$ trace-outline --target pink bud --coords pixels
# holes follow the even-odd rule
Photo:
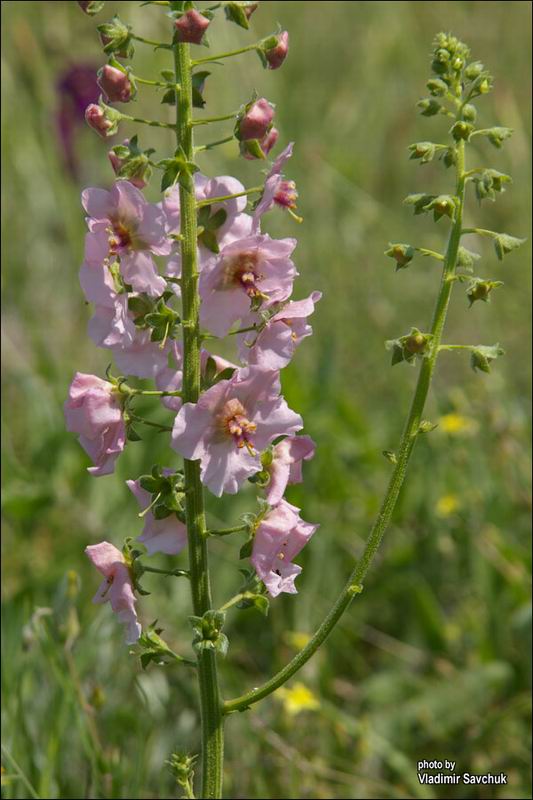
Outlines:
[[[104,110],[98,105],[94,104],[90,104],[85,111],[85,119],[89,126],[105,139],[107,137],[109,129],[113,127],[113,123],[106,118]]]
[[[98,85],[107,98],[111,102],[127,102],[131,99],[132,91],[132,86],[127,74],[119,69],[107,64],[98,72]]]
[[[265,57],[268,63],[268,68],[272,69],[276,69],[280,67],[284,61],[288,53],[289,45],[289,36],[287,31],[283,31],[277,38],[277,44],[264,52]]]
[[[274,110],[271,104],[265,98],[261,98],[255,101],[242,117],[239,126],[239,132],[242,140],[255,139],[261,140],[265,137],[274,117]]]
[[[272,127],[262,140],[259,141],[260,148],[266,157],[275,145],[279,137],[279,131],[274,127]],[[255,160],[256,156],[249,152],[245,146],[240,150],[245,159],[250,160]]]
[[[176,20],[175,25],[178,41],[186,43],[201,44],[203,36],[210,22],[207,18],[194,9],[190,9]]]

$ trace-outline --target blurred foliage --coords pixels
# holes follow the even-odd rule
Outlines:
[[[221,671],[226,697],[251,687],[285,662],[325,613],[363,544],[391,468],[380,453],[397,443],[416,373],[405,365],[391,369],[382,343],[413,326],[426,327],[438,282],[438,267],[421,258],[397,275],[383,252],[390,240],[440,249],[447,226],[412,216],[400,203],[409,191],[449,191],[451,177],[440,165],[409,163],[407,145],[443,134],[446,120],[419,118],[414,105],[425,92],[431,40],[444,27],[466,41],[496,77],[494,92],[480,102],[482,124],[511,126],[516,133],[501,152],[476,142],[469,159],[513,175],[515,185],[495,203],[479,208],[471,196],[467,222],[526,237],[530,215],[530,2],[454,2],[263,2],[249,34],[220,20],[213,25],[212,40],[221,51],[270,33],[278,19],[291,33],[291,54],[281,71],[265,73],[253,53],[212,69],[206,92],[209,115],[226,113],[258,91],[276,103],[282,142],[297,141],[289,173],[300,189],[301,228],[279,213],[267,222],[272,234],[300,237],[298,297],[317,287],[325,293],[313,320],[315,336],[304,344],[283,378],[285,394],[319,444],[316,459],[305,468],[305,485],[289,492],[308,520],[320,522],[321,530],[303,556],[298,596],[276,600],[267,621],[253,610],[232,611],[228,625],[230,651]],[[481,242],[481,275],[506,281],[490,305],[469,306],[460,286],[455,293],[447,341],[503,344],[507,352],[489,375],[473,374],[465,356],[443,354],[426,418],[444,423],[420,442],[392,528],[364,589],[327,644],[302,672],[292,695],[275,696],[227,723],[227,797],[529,798],[529,414],[529,245],[497,264],[490,243]],[[106,538],[117,543],[141,531],[135,502],[122,482],[174,457],[157,433],[129,447],[113,477],[95,480],[87,476],[85,454],[63,427],[62,404],[74,370],[103,373],[108,357],[86,339],[87,310],[77,282],[85,228],[78,195],[82,186],[111,184],[105,144],[81,125],[76,134],[77,178],[68,171],[57,133],[58,79],[72,64],[102,64],[94,24],[73,2],[4,2],[3,11],[4,486],[3,767],[4,798],[50,797],[175,797],[172,775],[162,765],[172,751],[194,751],[199,742],[194,681],[185,666],[139,669],[108,609],[89,603],[98,581],[83,557],[84,545]],[[174,650],[188,653],[188,587],[180,580],[145,576],[144,622],[157,618]],[[453,758],[459,771],[508,773],[505,787],[421,787],[416,779],[416,761],[426,758]],[[240,542],[222,541],[213,545],[214,602],[223,603],[239,586],[236,558]],[[108,3],[100,22],[116,10],[148,39],[166,35],[163,10],[132,3]],[[257,165],[235,160],[236,147],[230,145],[200,158],[204,170],[257,182]],[[253,503],[251,493],[208,505],[216,523],[230,524]],[[139,140],[166,156],[172,144],[168,134],[145,129]],[[154,73],[151,49],[139,44],[134,64],[140,76]],[[137,108],[167,117],[169,111],[145,88]],[[160,51],[154,58],[163,69],[169,56]]]

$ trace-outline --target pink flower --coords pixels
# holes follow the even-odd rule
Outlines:
[[[263,193],[259,202],[254,211],[254,224],[258,227],[260,217],[276,205],[290,212],[298,221],[302,221],[293,213],[296,208],[296,202],[298,195],[294,182],[285,180],[282,174],[282,170],[285,162],[292,156],[293,143],[289,143],[287,147],[278,157],[274,163],[266,179]]]
[[[94,313],[88,324],[88,332],[90,337],[97,346],[107,349],[112,349],[117,347],[121,349],[133,346],[138,335],[137,329],[128,311],[128,294],[117,294],[113,305],[96,305]]]
[[[274,107],[264,98],[260,98],[253,103],[245,112],[240,119],[239,124],[239,132],[241,140],[246,140],[255,139],[260,140],[265,137],[271,126],[274,116]]]
[[[259,524],[254,539],[251,561],[258,575],[265,585],[270,595],[274,597],[284,592],[293,594],[297,592],[294,583],[302,568],[292,563],[292,559],[300,552],[319,526],[310,524],[302,520],[299,515],[299,509],[283,500],[269,512]]]
[[[138,639],[142,630],[137,618],[132,580],[123,554],[113,545],[105,541],[98,544],[86,547],[85,552],[92,563],[104,578],[93,600],[94,603],[101,603],[110,602],[112,609],[117,615],[119,621],[126,625],[126,644],[134,644]]]
[[[166,367],[157,372],[155,379],[157,389],[161,391],[181,391],[183,375],[182,368],[183,364],[182,347],[181,342],[173,342],[171,346],[171,352],[176,365],[175,367]],[[216,370],[215,375],[217,375],[225,369],[237,369],[238,366],[221,357],[210,353],[205,349],[201,349],[200,358],[201,374],[205,377],[207,363],[210,358],[214,361]],[[182,399],[178,396],[174,397],[162,397],[161,401],[164,406],[173,411],[179,411],[182,405]]]
[[[89,216],[88,225],[91,232],[98,234],[100,241],[99,245],[102,253],[107,249],[107,258],[109,262],[119,260],[121,274],[125,282],[133,287],[133,291],[144,292],[153,297],[158,297],[165,291],[166,283],[157,273],[151,254],[166,255],[170,253],[171,243],[166,237],[165,220],[162,210],[156,206],[148,203],[141,192],[128,181],[119,179],[113,186],[109,192],[102,189],[92,188],[85,189],[82,193],[83,206]]]
[[[181,42],[186,42],[196,44],[201,44],[204,34],[210,23],[209,19],[204,16],[195,9],[189,9],[175,21],[175,26],[177,33],[177,40]]]
[[[269,505],[275,506],[281,501],[287,485],[302,482],[302,461],[311,459],[315,452],[315,444],[309,436],[288,436],[272,448],[272,461],[264,467],[270,475],[270,481],[266,489],[266,498]]]
[[[142,535],[138,537],[138,541],[144,542],[149,556],[155,553],[164,553],[170,555],[177,555],[187,545],[187,532],[186,527],[177,517],[174,513],[163,519],[156,519],[151,511],[144,515],[145,522]],[[150,505],[151,495],[140,486],[139,480],[127,480],[126,484],[138,501],[141,508],[145,509]],[[165,468],[161,471],[164,476],[173,475],[173,470]]]
[[[103,139],[113,134],[110,132],[114,125],[106,116],[104,110],[98,105],[93,103],[88,105],[85,111],[85,119],[88,125],[99,134]]]
[[[161,370],[166,369],[169,343],[162,350],[157,342],[151,342],[151,331],[136,328],[132,343],[123,342],[115,346],[110,346],[117,366],[122,374],[144,378],[154,378]]]
[[[251,332],[238,336],[239,342],[239,355],[242,361],[250,365],[256,365],[265,369],[280,369],[286,366],[290,361],[296,348],[304,338],[312,334],[312,328],[307,322],[307,317],[313,313],[315,304],[319,301],[322,296],[320,292],[313,292],[308,298],[298,301],[292,301],[283,306],[280,311],[273,315],[258,335]],[[250,316],[244,320],[244,328],[256,321],[257,317]]]
[[[259,146],[265,158],[276,144],[279,137],[279,131],[273,126],[268,133],[259,141]],[[246,160],[254,160],[258,157],[246,141],[240,143],[240,151]]]
[[[273,70],[279,68],[284,61],[288,53],[289,45],[289,35],[287,31],[284,31],[277,36],[277,44],[269,49],[263,51],[268,64],[268,68]]]
[[[266,235],[256,234],[233,242],[222,249],[216,259],[205,265],[200,275],[199,289],[202,300],[200,311],[200,322],[212,333],[220,337],[226,335],[232,324],[248,314],[252,303],[259,304],[266,302],[270,304],[287,299],[292,291],[292,285],[297,272],[290,257],[296,245],[296,240],[292,239],[275,240]]]
[[[199,172],[194,175],[195,192],[197,203],[213,198],[245,192],[244,186],[237,179],[230,176],[221,176],[213,178],[208,178]],[[168,232],[173,233],[179,233],[180,227],[180,212],[179,185],[175,185],[165,193],[162,203],[162,209],[166,216]],[[211,205],[211,211],[213,215],[223,208],[226,212],[226,219],[223,225],[217,229],[217,237],[226,234],[233,225],[236,219],[244,210],[247,204],[247,198],[244,196]]]
[[[98,85],[109,102],[120,102],[125,103],[130,101],[132,96],[132,86],[127,73],[106,63],[98,72]]]
[[[201,459],[201,479],[217,497],[224,492],[236,493],[246,478],[261,470],[260,452],[277,436],[294,433],[302,427],[302,418],[289,409],[285,401],[280,395],[279,373],[273,371],[267,372],[253,367],[237,371],[230,380],[222,380],[202,394],[197,404],[185,403],[177,414],[172,435],[172,447],[187,459]]]
[[[97,476],[113,473],[115,461],[124,448],[126,440],[125,426],[122,416],[122,408],[119,395],[112,384],[95,376],[77,372],[71,384],[68,397],[64,405],[64,410],[67,430],[79,434],[79,442],[91,458],[95,466],[88,468],[89,473]]]

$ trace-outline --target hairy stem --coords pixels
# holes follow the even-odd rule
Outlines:
[[[182,394],[184,402],[197,403],[200,393],[200,345],[197,246],[197,216],[194,182],[189,174],[180,183],[181,235],[183,319],[183,344],[184,362]],[[200,694],[202,737],[202,798],[220,798],[222,794],[223,740],[223,720],[217,673],[216,655],[213,650],[204,649],[198,652],[198,675]],[[200,479],[200,461],[184,460],[187,523],[191,589],[194,615],[201,616],[212,607],[209,573],[203,491]],[[174,58],[176,78],[182,89],[177,98],[177,143],[183,150],[187,160],[192,161],[194,151],[192,117],[192,72],[189,44],[174,45]]]
[[[430,331],[432,335],[430,351],[422,361],[414,395],[408,415],[397,454],[397,460],[377,518],[371,530],[362,555],[349,577],[345,586],[331,610],[308,643],[286,666],[262,686],[224,704],[224,714],[243,710],[267,696],[285,683],[308,661],[329,635],[356,595],[362,591],[362,582],[373,560],[390,521],[406,476],[407,469],[419,432],[419,428],[437,360],[453,284],[461,233],[465,186],[464,141],[457,143],[456,184],[456,193],[459,203],[449,238],[443,265],[442,277]]]

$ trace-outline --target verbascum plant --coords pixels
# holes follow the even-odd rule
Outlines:
[[[228,611],[252,607],[266,615],[271,600],[282,593],[294,594],[301,569],[294,560],[319,527],[301,518],[299,509],[283,499],[287,484],[301,482],[303,463],[314,456],[315,442],[302,432],[303,420],[282,398],[279,373],[312,330],[308,321],[322,295],[314,291],[305,299],[291,299],[297,271],[292,256],[297,244],[294,238],[274,239],[261,231],[263,215],[277,208],[298,223],[296,186],[283,175],[294,144],[286,144],[257,186],[247,188],[231,176],[209,177],[200,173],[196,155],[233,140],[241,157],[264,163],[278,143],[274,106],[264,97],[252,96],[235,112],[209,117],[202,115],[208,64],[255,51],[267,70],[281,67],[289,51],[289,34],[282,30],[238,50],[199,57],[214,15],[223,12],[227,20],[247,30],[259,3],[225,2],[201,9],[194,2],[148,2],[168,16],[169,41],[146,40],[118,18],[97,27],[108,62],[99,70],[100,102],[87,106],[86,121],[103,139],[116,134],[123,121],[173,130],[177,146],[168,157],[156,159],[154,148],[142,148],[137,134],[111,149],[108,156],[117,179],[109,191],[90,187],[81,194],[88,225],[80,282],[87,301],[95,306],[88,333],[96,345],[111,351],[119,375],[98,376],[76,373],[64,408],[68,429],[76,434],[94,464],[88,470],[95,476],[109,475],[125,446],[140,439],[144,425],[169,433],[177,464],[156,465],[126,483],[141,507],[144,529],[136,542],[128,538],[121,548],[106,541],[87,546],[86,553],[103,578],[94,602],[108,602],[126,627],[126,643],[137,645],[143,669],[151,663],[189,666],[197,672],[201,716],[200,797],[222,798],[224,719],[230,714],[247,709],[286,683],[323,643],[358,593],[389,523],[418,437],[435,427],[422,414],[440,352],[468,350],[474,368],[484,371],[502,351],[499,345],[446,344],[442,337],[453,286],[465,282],[468,304],[487,300],[502,281],[473,276],[476,255],[460,245],[464,234],[492,237],[499,260],[523,240],[463,224],[465,193],[470,184],[479,200],[495,199],[511,178],[487,167],[466,168],[465,149],[474,136],[484,136],[498,148],[512,134],[508,128],[476,128],[475,101],[491,90],[492,78],[480,62],[471,62],[467,46],[443,33],[436,38],[428,98],[418,103],[423,116],[442,115],[451,126],[447,143],[419,142],[410,146],[411,157],[424,164],[437,157],[456,174],[450,193],[409,195],[406,200],[416,214],[429,213],[450,226],[445,252],[394,242],[386,252],[403,271],[418,254],[442,263],[442,275],[432,322],[426,332],[415,329],[387,343],[395,362],[419,363],[419,375],[399,448],[385,454],[394,467],[385,497],[362,554],[326,619],[292,661],[265,683],[231,700],[222,700],[217,665],[229,650],[223,622]],[[174,653],[155,625],[140,625],[136,597],[145,593],[139,581],[146,572],[188,580],[191,591],[191,654]],[[245,536],[235,555],[235,565],[250,560],[237,593],[219,608],[213,608],[208,556],[211,538]],[[229,528],[219,530],[208,523],[204,509],[205,486],[215,497],[255,489],[256,506]],[[132,103],[143,87],[163,92],[163,103],[175,107],[175,121],[139,118],[116,109],[115,103]],[[155,77],[142,77],[122,62],[132,60],[137,43],[169,52],[169,67]],[[187,797],[194,797],[195,755],[173,752],[167,763]],[[169,425],[154,422],[136,411],[137,398],[148,396],[168,409]],[[208,145],[194,146],[195,128],[228,121],[232,132]],[[160,552],[175,557],[187,550],[189,562],[168,570],[149,565],[149,557]],[[156,170],[161,173],[161,203],[149,204],[142,192]],[[236,344],[235,364],[210,351],[227,337]],[[87,15],[101,12],[104,2],[78,3]],[[132,379],[152,380],[153,388],[139,388]],[[165,261],[161,273],[154,255]]]

